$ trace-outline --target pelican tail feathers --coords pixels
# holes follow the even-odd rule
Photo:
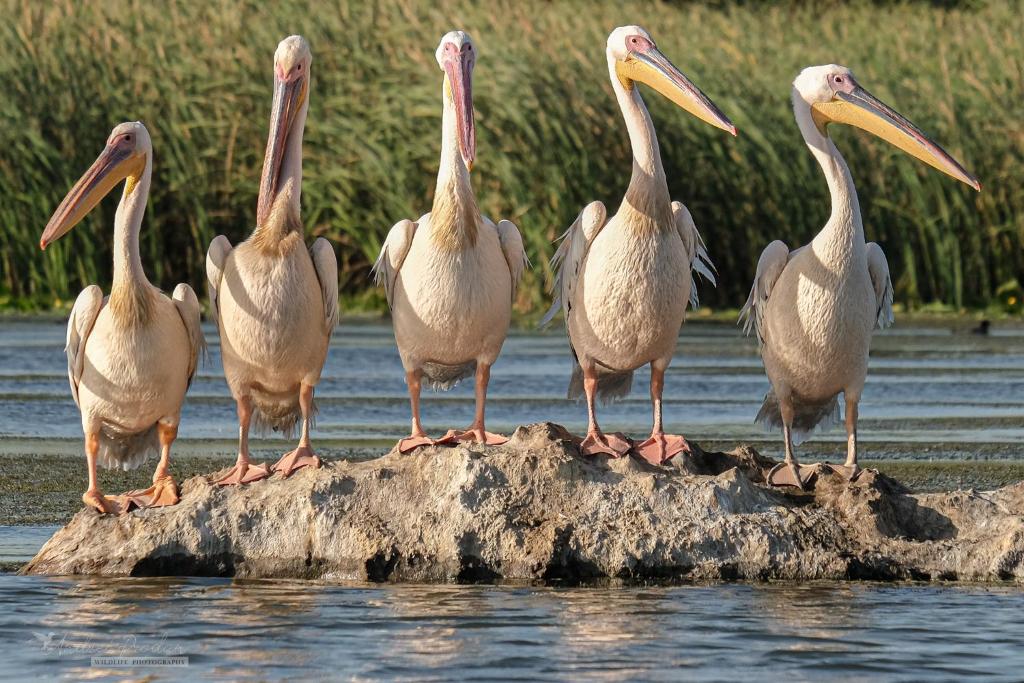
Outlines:
[[[266,436],[273,432],[290,439],[294,434],[296,425],[300,422],[302,416],[297,393],[293,396],[283,397],[264,395],[254,392],[252,397],[253,401],[252,428],[259,436]],[[317,405],[314,400],[310,421],[311,429],[315,424],[315,417],[318,411]]]
[[[474,360],[467,363],[453,366],[434,363],[424,363],[422,367],[424,376],[433,391],[447,391],[457,386],[460,381],[475,374],[477,364]]]
[[[127,471],[139,467],[151,457],[159,454],[159,439],[157,429],[155,424],[148,429],[137,433],[125,433],[114,427],[104,424],[101,428],[99,436],[99,450],[97,458],[97,465],[106,469],[117,469]]]
[[[630,395],[633,377],[633,371],[611,371],[598,367],[597,398],[603,406]],[[573,370],[567,394],[567,398],[571,400],[578,400],[584,396],[583,373],[581,366],[577,364]]]
[[[842,422],[843,418],[837,394],[829,399],[821,402],[808,401],[794,396],[794,418],[792,426],[792,439],[794,445],[798,445],[808,439],[815,430],[824,431]],[[766,395],[754,422],[760,422],[767,431],[782,429],[783,425],[779,401],[772,389]]]

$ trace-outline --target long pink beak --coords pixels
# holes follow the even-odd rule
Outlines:
[[[458,137],[458,141],[462,157],[468,169],[472,170],[475,159],[475,130],[474,111],[472,97],[472,71],[474,59],[472,54],[466,50],[456,54],[450,55],[445,61],[445,71],[448,77],[456,110]]]
[[[292,126],[298,111],[301,107],[304,94],[304,77],[287,79],[276,73],[269,133],[259,190],[257,209],[257,225],[262,225],[268,217],[278,190],[281,167]]]

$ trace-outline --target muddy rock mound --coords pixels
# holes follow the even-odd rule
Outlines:
[[[245,486],[220,488],[199,476],[184,482],[179,505],[107,517],[84,508],[40,550],[22,572],[32,574],[185,575],[433,582],[509,580],[574,581],[609,578],[637,580],[832,579],[1024,581],[1024,483],[994,491],[913,495],[893,480],[868,472],[852,483],[835,474],[822,474],[811,493],[767,489],[762,482],[773,462],[745,446],[728,453],[696,452],[659,467],[630,458],[581,458],[575,440],[560,426],[547,423],[520,427],[506,446],[427,447],[406,455],[393,451],[369,462],[342,461]]]

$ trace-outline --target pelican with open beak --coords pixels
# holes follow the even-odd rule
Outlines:
[[[470,176],[476,152],[472,81],[477,52],[471,37],[463,31],[453,31],[443,36],[434,55],[442,71],[442,128],[441,153],[432,211],[414,222],[407,219],[396,224],[389,233],[374,268],[378,283],[384,286],[392,315],[396,340],[404,367],[411,405],[412,433],[398,442],[399,451],[406,452],[423,445],[464,441],[493,445],[504,443],[507,438],[485,431],[485,402],[491,367],[497,359],[507,334],[517,285],[528,263],[517,226],[505,219],[495,224],[478,210]],[[451,430],[438,441],[428,437],[420,421],[419,401],[423,377],[434,389],[448,389],[471,375],[475,376],[476,408],[474,422],[464,431]]]
[[[637,86],[644,83],[702,121],[734,135],[737,129],[713,102],[660,51],[647,31],[635,25],[615,29],[608,38],[606,52],[612,87],[626,123],[633,154],[632,175],[619,211],[610,218],[602,201],[589,203],[565,234],[551,264],[556,269],[553,304],[543,322],[550,321],[560,308],[564,309],[569,341],[576,361],[568,391],[568,398],[586,397],[588,409],[588,432],[580,447],[584,454],[624,455],[632,450],[649,463],[661,464],[690,448],[682,436],[665,434],[662,419],[662,400],[665,372],[673,356],[687,307],[697,305],[695,274],[699,273],[714,284],[713,268],[703,242],[685,205],[671,200],[654,128]],[[604,434],[595,417],[595,399],[610,400],[629,394],[635,369],[650,363],[653,424],[650,438],[635,446],[622,434]]]
[[[290,36],[279,43],[274,58],[274,85],[269,134],[258,194],[255,228],[249,238],[234,248],[225,236],[217,236],[209,247],[206,266],[211,308],[218,324],[225,377],[237,406],[239,425],[239,451],[235,466],[215,481],[221,485],[249,484],[278,472],[285,478],[301,467],[321,465],[310,443],[311,422],[315,414],[313,395],[326,359],[330,338],[338,322],[338,284],[336,255],[327,239],[319,238],[307,249],[300,213],[303,135],[308,111],[312,57],[308,43],[300,36]],[[290,434],[301,421],[300,438],[296,448],[282,456],[270,469],[250,462],[248,439],[252,422],[260,429]]]
[[[179,284],[169,299],[150,283],[143,272],[139,251],[139,236],[152,176],[152,148],[149,133],[141,122],[126,122],[114,127],[100,156],[62,201],[39,239],[42,250],[73,229],[116,186],[124,181],[124,191],[115,216],[113,282],[109,298],[105,299],[98,285],[89,285],[77,298],[68,323],[66,351],[71,392],[81,412],[90,482],[82,500],[102,513],[123,513],[132,508],[171,505],[178,501],[178,490],[169,470],[170,447],[176,437],[183,401],[204,345],[197,297],[187,284]],[[150,488],[113,497],[103,496],[97,481],[97,466],[128,470],[136,467],[158,451],[160,456]]]
[[[870,342],[874,329],[888,327],[893,321],[893,293],[887,261],[878,243],[866,243],[858,199],[850,171],[827,131],[831,124],[849,124],[868,131],[980,192],[980,184],[960,163],[920,131],[914,124],[864,89],[845,66],[829,65],[805,68],[793,83],[792,98],[795,116],[805,141],[824,172],[831,193],[832,215],[810,244],[792,251],[782,240],[770,243],[760,257],[753,286],[741,314],[747,331],[756,330],[765,369],[771,384],[757,417],[768,429],[783,428],[786,461],[769,472],[768,483],[808,488],[825,467],[840,471],[852,480],[859,475],[857,440],[858,405],[866,379]],[[844,466],[821,464],[801,466],[792,450],[814,430],[843,420],[837,396],[842,392],[846,409],[847,453]]]

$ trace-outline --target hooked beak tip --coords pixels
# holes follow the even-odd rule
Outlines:
[[[41,239],[39,243],[40,249],[43,251],[45,251],[48,245],[46,241],[47,240]]]
[[[728,131],[729,132],[735,137],[738,137],[738,130],[735,125],[730,124]]]

